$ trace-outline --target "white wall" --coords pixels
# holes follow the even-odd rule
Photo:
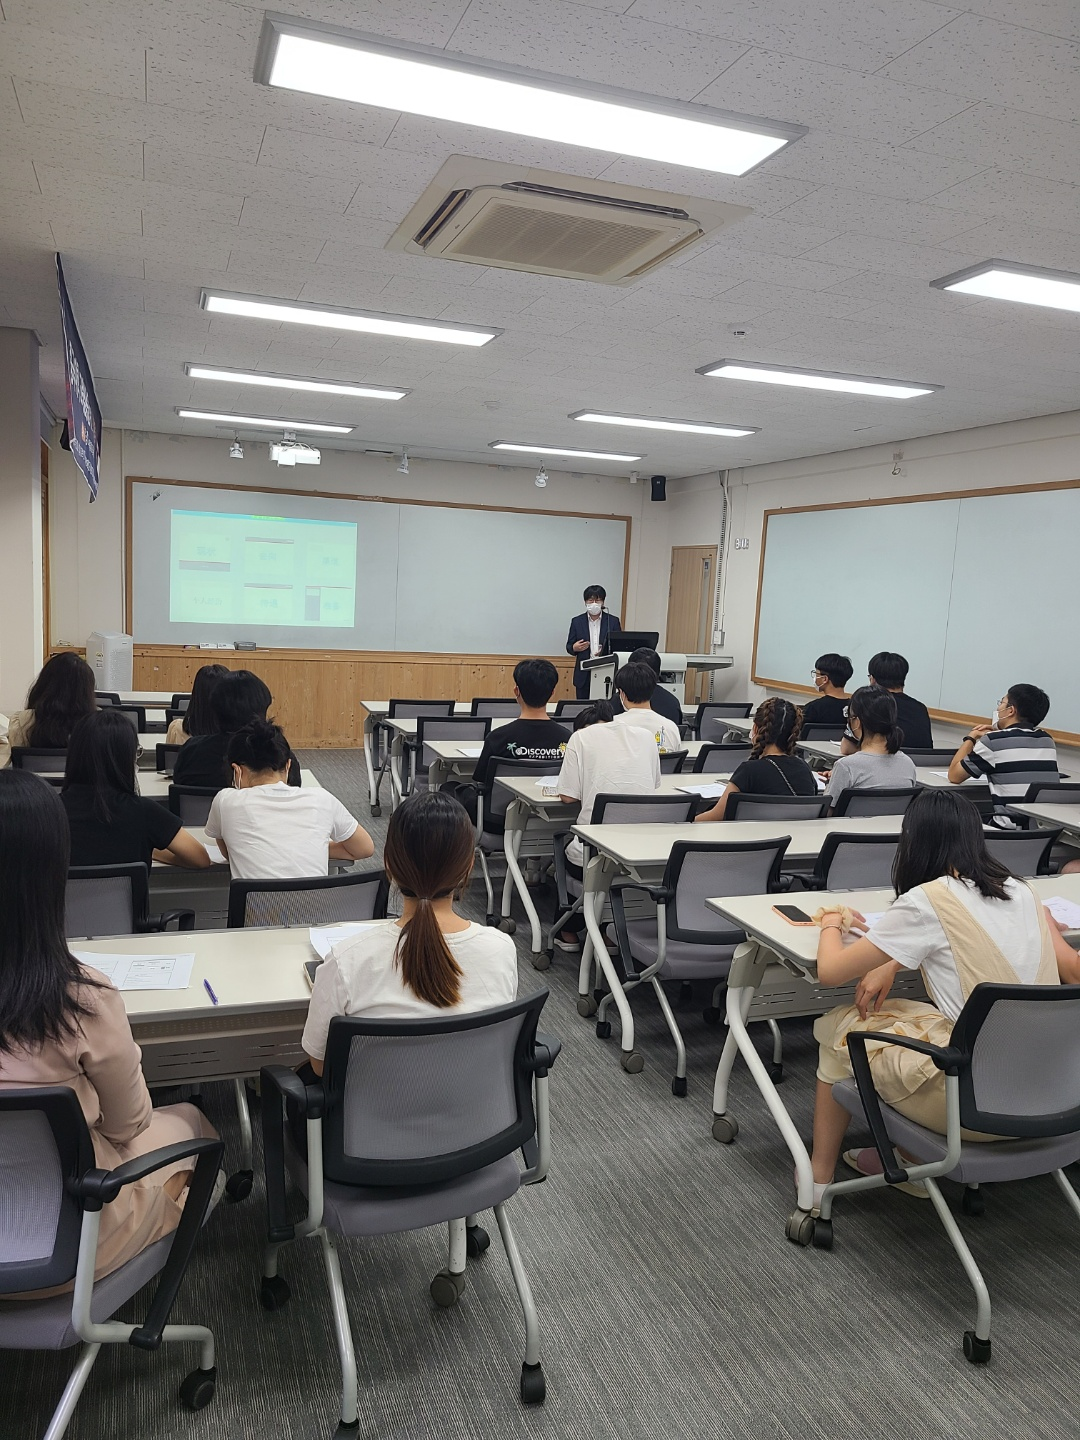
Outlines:
[[[241,462],[228,459],[227,441],[105,430],[100,491],[92,506],[87,489],[67,454],[54,444],[51,451],[50,508],[52,571],[52,643],[82,644],[93,629],[123,630],[124,475],[236,485],[295,488],[304,484],[328,492],[626,516],[632,516],[628,596],[625,625],[664,629],[669,554],[662,544],[664,506],[649,503],[647,483],[632,486],[624,479],[550,471],[548,487],[536,489],[533,470],[410,458],[410,475],[396,473],[396,460],[324,449],[322,465],[314,472],[283,469],[269,462],[266,444],[245,444],[246,458]],[[527,606],[529,587],[544,585],[543,562],[523,553],[520,595],[509,598],[517,605]],[[462,575],[466,582],[469,566],[483,560],[462,555]],[[562,651],[565,634],[553,635],[550,654]],[[614,610],[621,602],[621,596],[608,597]],[[595,577],[582,575],[582,588]]]

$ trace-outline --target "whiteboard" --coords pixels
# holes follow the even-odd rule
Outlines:
[[[1046,723],[1059,732],[1080,733],[1080,668],[1070,664],[1063,640],[1077,611],[1076,535],[1080,534],[1080,488],[1080,484],[846,507],[767,512],[765,522],[752,679],[764,685],[809,687],[814,659],[828,651],[849,655],[856,669],[851,684],[863,684],[869,657],[881,649],[900,652],[911,664],[906,690],[935,710],[966,718],[987,717],[1011,683],[1033,683],[1048,691],[1052,707]]]
[[[623,599],[630,518],[403,503],[344,496],[316,496],[277,490],[247,490],[130,479],[127,511],[129,626],[137,643],[178,645],[253,640],[263,647],[523,655],[561,653],[571,616],[582,610],[582,590],[590,583],[604,585],[616,610]],[[256,623],[244,618],[194,620],[175,599],[175,535],[179,517],[206,513],[208,525],[224,525],[214,516],[280,520],[282,529],[328,521],[355,527],[355,572],[347,625]],[[189,569],[184,583],[197,594],[200,577]],[[216,557],[201,563],[222,570],[228,560]],[[222,578],[211,574],[206,583],[208,592]]]

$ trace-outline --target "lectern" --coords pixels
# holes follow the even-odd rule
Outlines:
[[[685,677],[688,669],[711,672],[733,667],[734,660],[730,655],[687,654],[679,652],[658,652],[661,665],[661,682],[682,704],[685,699]],[[611,655],[592,657],[581,662],[582,669],[590,676],[589,699],[611,699],[613,695],[613,682],[616,671],[629,660],[630,651],[618,651]]]

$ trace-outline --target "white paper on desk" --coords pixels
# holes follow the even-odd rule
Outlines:
[[[382,922],[376,921],[361,921],[359,922],[343,922],[335,926],[321,927],[312,927],[309,931],[309,939],[312,947],[321,959],[326,959],[334,945],[343,939],[351,936]]]
[[[1043,902],[1055,920],[1067,926],[1069,930],[1080,930],[1080,905],[1061,897],[1056,896],[1048,899]]]
[[[93,967],[106,976],[119,990],[184,990],[188,988],[194,961],[194,952],[174,955],[146,954],[107,954],[85,951],[73,948],[71,952],[80,962]]]
[[[677,787],[680,792],[699,796],[703,798],[719,798],[726,788],[726,782],[719,783],[708,783],[681,785]]]
[[[483,749],[482,745],[464,745],[458,747],[458,752],[461,756],[469,758],[479,758]]]
[[[940,778],[949,779],[949,771],[931,770],[932,774]]]
[[[559,778],[558,774],[555,774],[536,778],[533,784],[542,789],[549,789],[554,790],[557,784]]]
[[[823,792],[826,788],[826,780],[819,774],[815,773],[814,777],[819,794]]]
[[[216,841],[212,840],[203,840],[203,846],[210,860],[211,864],[225,865],[229,863],[226,857],[219,847]]]

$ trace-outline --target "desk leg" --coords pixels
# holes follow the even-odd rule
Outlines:
[[[529,811],[527,806],[515,799],[507,807],[504,820],[504,853],[507,870],[507,882],[512,883],[520,898],[530,925],[533,968],[543,969],[548,967],[549,962],[543,943],[542,926],[531,895],[521,870],[518,857],[528,823]],[[509,919],[507,885],[504,883],[503,902],[502,906],[504,923]]]
[[[598,856],[591,860],[585,870],[583,900],[583,909],[588,939],[591,943],[594,955],[618,1009],[621,1028],[621,1047],[620,1064],[627,1073],[638,1073],[643,1069],[644,1059],[634,1048],[635,1031],[632,1011],[600,929],[600,922],[614,868],[608,860]]]
[[[378,803],[376,779],[374,767],[373,742],[373,716],[366,711],[363,726],[363,753],[369,792],[369,805],[372,815],[377,816],[381,813],[381,808]]]
[[[391,810],[396,809],[402,800],[404,782],[402,772],[403,738],[402,732],[395,731],[390,746],[389,769],[391,780]]]

